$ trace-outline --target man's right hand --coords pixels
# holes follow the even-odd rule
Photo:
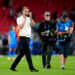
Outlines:
[[[21,30],[23,28],[26,21],[26,18],[28,17],[24,17],[24,19],[23,23],[18,25]]]
[[[23,26],[25,24],[26,20],[27,17],[25,17],[23,22]]]
[[[58,32],[57,35],[62,35],[62,32]]]

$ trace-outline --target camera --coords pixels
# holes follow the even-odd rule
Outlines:
[[[54,33],[56,30],[56,22],[53,18],[50,22],[50,29],[51,33]]]
[[[50,42],[54,42],[55,43],[57,39],[57,35],[55,31],[56,31],[56,22],[53,18],[50,22],[50,31],[49,40]]]
[[[49,23],[47,30],[45,30],[44,34],[46,35],[44,36],[49,36],[49,37],[53,35],[55,35],[56,27],[56,21],[52,19]]]

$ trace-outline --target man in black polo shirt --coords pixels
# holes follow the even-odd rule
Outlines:
[[[55,34],[56,26],[56,22],[54,20],[50,20],[50,12],[45,12],[44,15],[45,21],[40,23],[38,30],[38,32],[41,38],[42,44],[41,43],[42,49],[42,58],[43,64],[43,68],[51,68],[50,62],[51,58],[51,54],[52,54],[53,47],[56,41],[56,39],[53,34],[54,32]],[[47,54],[47,58],[46,60],[46,56]]]

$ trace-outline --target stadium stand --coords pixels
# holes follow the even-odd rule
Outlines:
[[[63,13],[63,9],[65,6],[68,12],[69,13],[73,7],[74,8],[75,8],[75,4],[74,6],[75,0],[68,0],[70,1],[66,0],[13,0],[13,5],[15,12],[16,15],[14,16],[17,17],[18,11],[18,9],[22,7],[23,6],[28,6],[32,12],[33,12],[35,21],[42,21],[43,19],[43,15],[44,11],[50,11],[52,15],[54,12],[54,11],[58,11],[57,12],[61,17],[62,11]],[[10,24],[13,25],[11,24],[16,25],[16,22],[13,18],[13,21],[10,17],[10,7],[5,8],[4,5],[4,0],[0,0],[0,31],[3,33],[8,32]]]

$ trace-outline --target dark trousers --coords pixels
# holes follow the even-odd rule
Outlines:
[[[32,62],[31,56],[30,52],[29,45],[30,38],[24,37],[20,37],[20,42],[21,46],[19,54],[14,62],[11,67],[13,68],[17,68],[16,67],[20,61],[23,56],[25,55],[26,57],[26,59],[28,63],[30,70],[34,69]]]
[[[53,44],[47,43],[42,43],[42,56],[43,66],[50,65],[51,56],[53,48]],[[46,58],[47,55],[47,60]]]

